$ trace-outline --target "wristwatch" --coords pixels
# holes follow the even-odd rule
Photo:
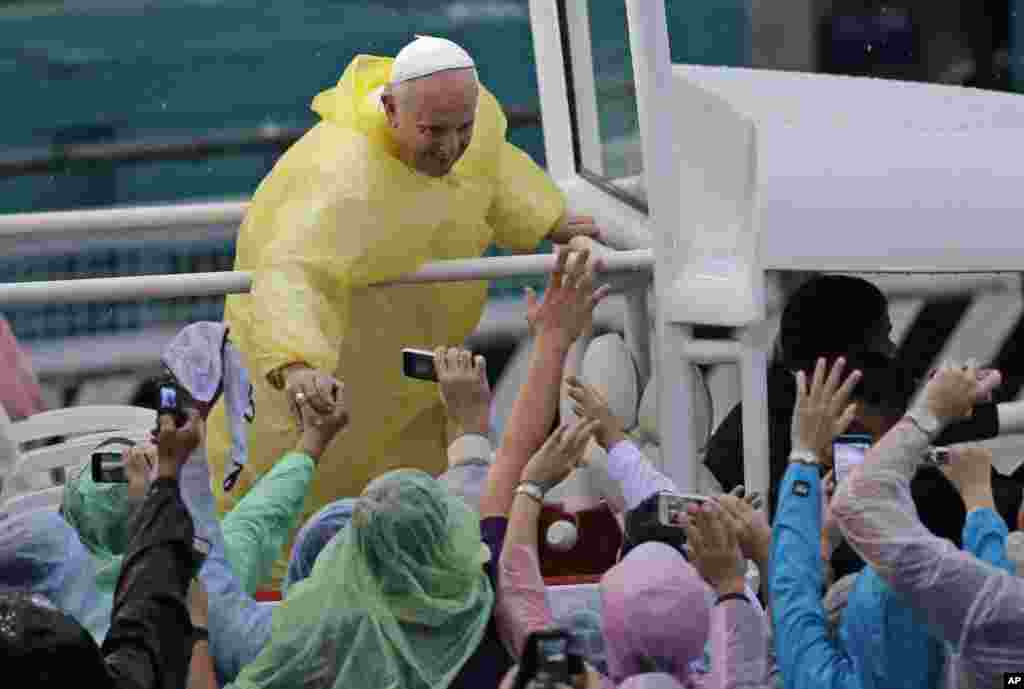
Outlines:
[[[193,625],[191,637],[192,645],[204,641],[209,642],[209,634],[206,628]]]
[[[751,602],[747,595],[743,593],[728,593],[718,597],[716,602],[716,606],[717,605],[730,600],[738,600],[746,602],[750,604]]]
[[[925,452],[923,458],[923,462],[928,465],[942,467],[950,464],[952,457],[952,451],[946,447],[930,447]]]
[[[545,492],[540,485],[532,481],[522,481],[516,488],[514,492],[516,494],[523,494],[531,498],[543,506]]]
[[[821,464],[817,456],[812,451],[806,450],[793,450],[789,456],[789,462],[796,462],[817,467]]]
[[[913,410],[907,412],[904,416],[930,439],[934,439],[939,433],[942,427],[941,423],[933,414],[926,410]]]

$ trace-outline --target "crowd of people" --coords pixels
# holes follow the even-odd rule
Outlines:
[[[89,686],[134,689],[444,689],[838,687],[1002,687],[1005,673],[1024,672],[1024,581],[1008,544],[1024,523],[1020,494],[1024,471],[1003,477],[979,439],[1024,429],[1020,405],[992,402],[1001,374],[970,363],[942,365],[925,381],[913,381],[894,361],[886,299],[872,284],[850,277],[813,277],[789,299],[769,383],[771,486],[766,497],[745,488],[739,408],[715,432],[704,461],[724,489],[719,495],[686,495],[646,457],[611,409],[607,394],[566,364],[609,287],[597,285],[591,222],[565,213],[563,200],[505,140],[500,108],[477,84],[472,60],[453,43],[420,38],[403,59],[357,58],[338,86],[314,103],[326,121],[288,153],[259,191],[240,234],[238,263],[255,272],[253,292],[228,303],[225,323],[195,323],[182,330],[162,356],[175,407],[161,400],[150,444],[112,437],[96,450],[121,455],[125,481],[100,481],[87,459],[66,481],[61,509],[0,514],[0,649],[5,673],[35,687]],[[485,224],[510,246],[525,249],[544,236],[559,243],[543,297],[526,296],[531,348],[528,370],[496,448],[488,436],[492,402],[484,358],[458,346],[478,320],[485,292],[478,286],[369,288],[424,261],[479,252],[489,239],[472,235]],[[606,473],[619,492],[613,519],[580,521],[577,542],[552,548],[550,493],[591,457],[591,441],[607,454]],[[543,575],[553,561],[571,569],[573,554],[611,553],[597,575],[599,618],[556,613],[560,590]],[[433,345],[437,384],[401,377],[394,354],[427,338]],[[833,443],[852,430],[870,439],[862,462],[840,477]],[[254,596],[269,581],[280,582],[281,601],[263,602]],[[374,195],[383,188],[404,194],[405,206]],[[559,419],[564,394],[579,421]],[[373,164],[356,166],[353,150]]]
[[[487,439],[490,399],[485,360],[461,348],[438,347],[435,356],[440,397],[455,433],[447,470],[436,478],[418,469],[391,470],[373,479],[360,496],[335,500],[303,524],[292,550],[281,602],[261,604],[253,598],[298,519],[309,484],[332,441],[359,411],[344,404],[340,385],[328,390],[332,411],[322,414],[302,399],[300,439],[222,521],[217,518],[202,440],[206,418],[231,374],[228,332],[222,324],[200,323],[185,328],[163,356],[168,371],[191,396],[186,420],[162,413],[151,445],[121,443],[128,483],[97,483],[87,467],[69,478],[59,515],[47,510],[5,515],[0,523],[0,638],[7,667],[36,686],[62,686],[86,676],[98,687],[557,687],[537,638],[565,631],[569,686],[821,687],[996,686],[1024,665],[1024,584],[1007,552],[1008,525],[993,493],[992,453],[975,443],[956,443],[939,456],[927,449],[958,424],[975,422],[1001,375],[969,365],[939,368],[907,411],[894,419],[885,404],[894,374],[870,352],[824,353],[794,375],[786,467],[774,490],[774,520],[742,486],[690,505],[679,529],[646,517],[661,494],[681,492],[641,454],[596,388],[574,376],[565,381],[581,421],[554,426],[568,352],[607,290],[594,286],[594,263],[563,248],[542,299],[530,305],[533,346],[528,374],[496,451]],[[591,438],[608,450],[609,471],[622,478],[621,556],[600,578],[600,644],[580,643],[587,631],[555,619],[542,571],[544,496],[585,459]],[[836,485],[829,473],[834,439],[856,424],[876,436],[863,464]],[[829,558],[844,542],[862,562],[836,577]],[[761,590],[752,591],[745,575],[751,560],[761,571]],[[927,488],[913,488],[920,474],[934,474]],[[611,537],[589,531],[582,540]]]

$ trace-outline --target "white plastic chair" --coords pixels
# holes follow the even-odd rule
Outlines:
[[[139,407],[99,405],[67,408],[40,413],[22,421],[6,425],[0,445],[6,455],[14,454],[13,459],[5,456],[5,463],[12,467],[4,480],[0,511],[8,512],[58,506],[63,488],[59,486],[40,488],[33,477],[47,475],[55,469],[77,468],[90,461],[90,453],[96,446],[109,439],[119,437],[138,443],[146,441],[156,421],[155,411]],[[50,439],[56,437],[69,437],[63,442],[23,452],[19,448],[26,443]]]

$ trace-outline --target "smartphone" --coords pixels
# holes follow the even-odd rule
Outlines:
[[[692,494],[675,494],[668,492],[660,492],[658,496],[658,517],[660,525],[676,528],[684,528],[686,523],[685,517],[689,504],[703,505],[707,500],[704,496]]]
[[[843,434],[834,439],[833,446],[834,478],[837,485],[843,481],[855,467],[863,462],[867,451],[873,443],[872,436],[864,434]]]
[[[97,451],[92,454],[91,470],[94,483],[128,483],[124,462],[123,452],[103,451]]]
[[[533,632],[527,637],[519,667],[519,671],[516,682],[516,689],[523,689],[535,681],[545,687],[554,687],[560,684],[566,685],[570,684],[573,666],[582,666],[582,659],[577,658],[575,663],[571,659],[570,646],[571,638],[568,632],[562,629],[553,629]]]
[[[430,351],[410,348],[404,348],[402,351],[403,363],[403,372],[406,377],[422,380],[438,382],[435,364],[434,353]]]
[[[175,420],[176,425],[179,429],[184,426],[188,418],[185,410],[189,405],[190,398],[187,392],[175,381],[168,379],[160,382],[158,390],[159,397],[158,406],[158,416],[171,415]]]

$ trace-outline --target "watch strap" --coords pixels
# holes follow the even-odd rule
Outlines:
[[[209,642],[209,632],[205,627],[193,626],[192,629],[192,645],[201,641]]]
[[[903,416],[915,426],[931,440],[937,436],[941,429],[941,424],[937,418],[927,410],[916,409],[908,412]]]
[[[747,595],[743,593],[728,593],[718,597],[716,603],[718,605],[724,602],[731,600],[738,600],[743,601],[750,604],[751,602]]]

